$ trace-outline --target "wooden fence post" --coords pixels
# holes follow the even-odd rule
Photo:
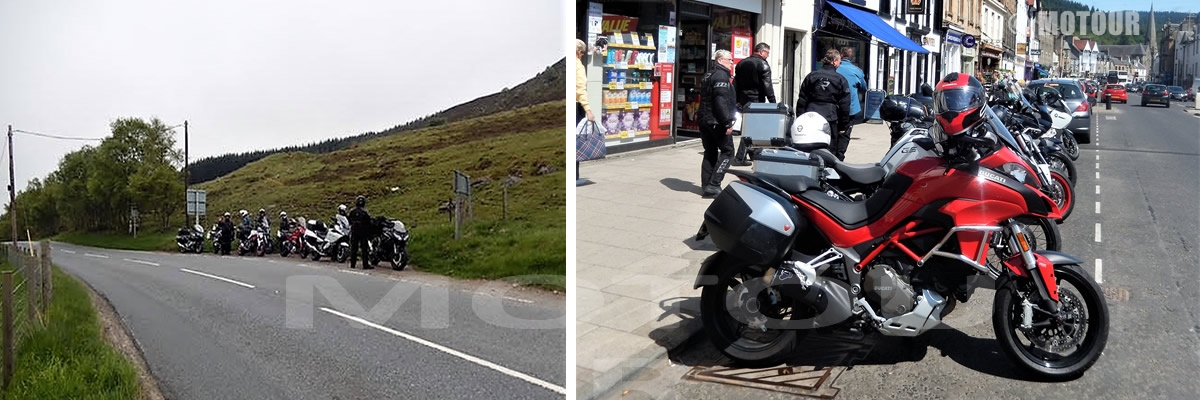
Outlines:
[[[6,389],[10,382],[13,372],[13,346],[14,342],[12,301],[13,275],[13,271],[6,271],[0,274],[0,309],[0,323],[3,335],[0,352],[2,352],[3,376],[3,385]]]

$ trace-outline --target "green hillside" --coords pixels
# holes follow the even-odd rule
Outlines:
[[[292,153],[278,154],[256,161],[232,173],[193,188],[207,190],[209,215],[246,209],[253,213],[262,207],[277,222],[279,211],[329,222],[339,204],[353,205],[354,196],[361,194],[368,196],[368,210],[374,215],[384,215],[404,221],[412,233],[412,265],[417,269],[468,278],[499,278],[526,275],[554,275],[558,278],[526,276],[516,279],[561,288],[565,283],[565,167],[563,121],[565,102],[556,101],[359,143],[348,149],[326,154]],[[468,174],[474,183],[473,204],[474,222],[458,241],[453,238],[454,229],[447,214],[438,212],[439,205],[452,197],[453,170]],[[508,220],[503,219],[503,185],[510,176],[517,182],[508,188]],[[538,175],[539,166],[554,169],[550,174]]]

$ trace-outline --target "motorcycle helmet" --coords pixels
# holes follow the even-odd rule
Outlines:
[[[346,205],[342,204],[341,203],[338,207],[338,213],[341,215],[346,215],[347,208]]]
[[[279,216],[282,217],[286,217],[287,215],[288,214],[284,211],[280,211]]]
[[[983,108],[986,104],[987,96],[986,88],[975,78],[967,74],[959,73],[950,73],[938,83],[933,102],[933,112],[943,133],[951,137],[966,132],[984,120]]]
[[[366,199],[364,196],[360,195],[356,197],[355,203],[356,207],[365,207],[366,203]]]
[[[227,218],[232,216],[230,212],[226,212],[222,215]]]
[[[264,216],[266,213],[265,209],[260,208],[259,212],[258,210],[259,216]]]
[[[790,129],[790,139],[794,148],[803,151],[810,151],[828,147],[831,139],[831,130],[828,121],[818,113],[814,112],[807,112],[795,118]]]
[[[243,209],[242,211],[241,209],[239,213],[241,217],[245,217],[248,216],[248,211]]]

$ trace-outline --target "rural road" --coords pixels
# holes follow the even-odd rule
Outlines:
[[[547,399],[565,398],[565,306],[560,297],[514,295],[507,284],[467,284],[429,276],[408,279],[406,274],[367,274],[338,265],[269,255],[261,258],[120,251],[53,243],[54,263],[87,283],[109,300],[144,353],[149,367],[169,399],[238,398],[242,399],[421,398],[502,398]]]

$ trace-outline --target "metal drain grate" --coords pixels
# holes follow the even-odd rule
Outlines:
[[[779,366],[763,368],[741,368],[725,366],[732,363],[727,359],[723,358],[707,367],[694,367],[683,376],[687,379],[761,389],[821,399],[834,399],[840,390],[832,385],[839,376],[856,361],[864,359],[869,355],[872,346],[856,340],[832,337],[823,337],[816,340],[811,339],[801,342],[796,359]]]

